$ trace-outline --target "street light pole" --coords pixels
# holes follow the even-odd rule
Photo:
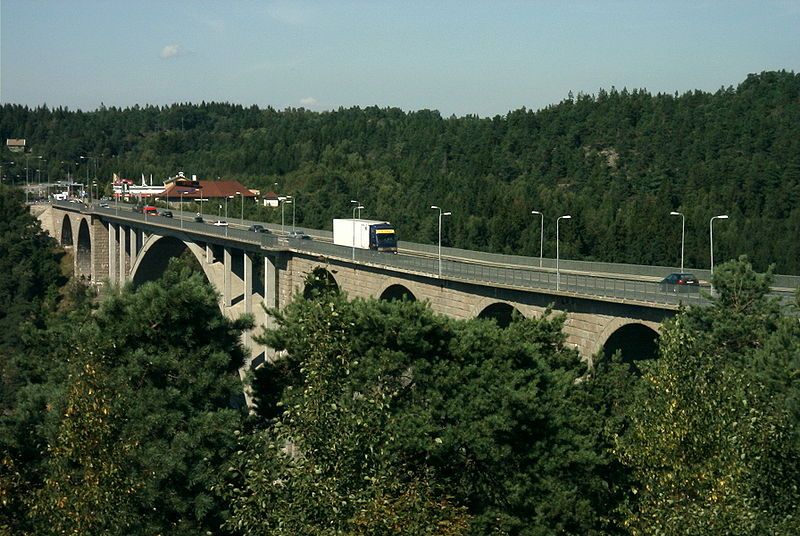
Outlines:
[[[557,279],[557,291],[561,290],[560,289],[560,278],[559,255],[559,223],[561,219],[572,219],[571,215],[565,215],[557,218],[556,247],[557,245],[556,257]]]
[[[540,215],[541,220],[540,227],[540,260],[539,267],[542,268],[543,252],[543,234],[544,218],[542,213],[538,211],[531,211],[531,214],[536,214]]]
[[[86,159],[87,160],[86,165],[87,163],[86,170],[86,184],[89,185],[89,169],[91,162],[91,160],[86,156],[80,156],[79,158],[82,160]],[[92,192],[90,191],[89,201],[91,205],[91,202]]]
[[[183,191],[182,189],[179,193],[180,201],[180,228],[183,229],[183,206],[184,208],[183,201]]]
[[[713,221],[716,219],[727,219],[730,217],[727,215],[718,215],[720,216],[715,216],[710,219],[710,265],[711,281],[711,285],[710,289],[712,296],[714,292],[713,281],[714,259],[713,236]]]
[[[680,272],[683,273],[684,271],[684,254],[685,222],[685,216],[683,213],[672,211],[670,213],[671,216],[682,216],[682,226],[681,249],[681,259]]]
[[[351,200],[351,204],[352,203],[356,204],[353,208],[352,225],[353,230],[352,241],[352,260],[355,260],[355,241],[356,231],[355,233],[356,227],[356,212],[358,209],[360,217],[360,210],[364,208],[357,200]]]
[[[294,196],[292,199],[292,232],[295,232],[295,215],[296,199]]]
[[[291,203],[291,196],[285,196],[283,200],[280,202],[281,206],[281,233],[285,235],[285,227],[284,212],[284,208],[286,203]]]
[[[243,193],[239,192],[236,192],[236,194],[241,196],[241,222],[243,226],[244,224],[243,212],[244,210],[244,200]]]
[[[442,209],[438,206],[432,205],[430,208],[438,211],[438,274],[438,278],[441,279],[442,275],[442,259],[441,254],[442,232],[442,216],[449,216],[453,213],[449,212],[442,212]]]
[[[228,235],[228,231],[229,223],[227,222],[228,216],[228,198],[232,199],[235,197],[232,195],[230,196],[226,196],[225,199],[225,230],[225,234],[226,238]]]

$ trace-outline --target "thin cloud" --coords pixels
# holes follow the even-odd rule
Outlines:
[[[272,4],[268,7],[267,11],[270,17],[282,23],[289,25],[301,25],[307,22],[309,14],[307,10],[292,2],[280,1]]]
[[[164,59],[168,59],[173,58],[179,56],[182,52],[182,47],[177,44],[171,44],[163,47],[163,48],[160,54],[160,58]]]
[[[212,20],[205,20],[204,23],[212,32],[219,34],[225,33],[226,25],[224,21],[220,19],[214,19]]]
[[[308,107],[312,107],[316,105],[318,101],[313,97],[303,97],[305,98],[301,98],[299,102],[303,106]]]

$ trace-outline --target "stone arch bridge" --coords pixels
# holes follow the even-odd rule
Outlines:
[[[603,281],[602,292],[597,278],[584,286],[592,291],[579,290],[562,280],[554,283],[552,271],[495,266],[468,261],[448,260],[441,279],[438,275],[436,258],[382,254],[343,247],[319,240],[288,239],[282,235],[254,233],[243,230],[139,214],[121,209],[92,207],[71,203],[56,203],[38,214],[44,228],[65,248],[73,253],[75,275],[98,285],[138,284],[159,277],[171,257],[184,254],[193,255],[219,293],[221,311],[232,318],[244,313],[254,313],[257,326],[272,324],[260,304],[281,309],[303,290],[307,274],[321,270],[351,297],[401,298],[427,300],[434,311],[456,318],[490,317],[502,324],[509,322],[514,311],[526,317],[540,317],[548,307],[566,313],[565,331],[568,341],[587,359],[602,349],[632,351],[646,357],[654,355],[658,327],[662,320],[675,314],[677,303],[647,301],[647,294],[631,292],[625,285]],[[243,338],[251,353],[251,365],[257,364],[269,354],[269,349],[256,346],[249,333]]]

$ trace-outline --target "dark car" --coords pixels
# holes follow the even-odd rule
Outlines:
[[[167,210],[162,210],[160,213],[161,216],[169,218],[173,218],[173,214],[171,211]]]
[[[194,218],[194,222],[203,223],[204,221],[204,220],[201,214],[199,213],[198,212]]]
[[[270,231],[262,225],[259,224],[255,224],[250,226],[248,230],[252,232],[263,233],[270,233]]]
[[[672,273],[663,279],[659,284],[660,291],[665,292],[695,292],[699,291],[699,281],[692,273]]]
[[[288,234],[288,238],[299,239],[310,239],[310,236],[299,230],[293,230],[295,231],[290,231]]]

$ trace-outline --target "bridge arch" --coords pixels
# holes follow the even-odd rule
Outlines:
[[[74,246],[72,225],[72,221],[69,214],[65,214],[62,220],[61,230],[59,240],[60,245],[65,248]]]
[[[91,235],[87,218],[81,218],[78,224],[78,233],[77,242],[75,250],[75,272],[77,277],[88,280],[92,280],[92,250]]]
[[[389,301],[397,300],[418,301],[413,291],[409,289],[407,285],[394,282],[390,282],[379,294],[379,299]]]
[[[514,306],[507,302],[494,302],[483,308],[476,318],[491,319],[495,320],[499,327],[506,328],[510,325],[515,312],[521,315],[521,312]]]
[[[616,318],[606,326],[598,338],[598,344],[596,351],[602,350],[607,357],[613,355],[616,351],[620,351],[623,361],[630,362],[648,359],[653,359],[657,357],[659,333],[657,324],[653,322]]]
[[[136,287],[146,282],[158,279],[167,268],[170,258],[179,256],[187,252],[191,253],[204,273],[209,282],[219,291],[222,287],[221,275],[219,278],[211,269],[209,265],[205,263],[205,250],[193,242],[188,242],[172,237],[164,237],[157,235],[150,235],[143,244],[131,269],[131,280]]]
[[[307,274],[310,276],[305,279],[303,291],[303,297],[307,299],[313,297],[316,293],[323,292],[327,290],[334,290],[338,292],[341,288],[334,275],[326,266],[316,266]]]

